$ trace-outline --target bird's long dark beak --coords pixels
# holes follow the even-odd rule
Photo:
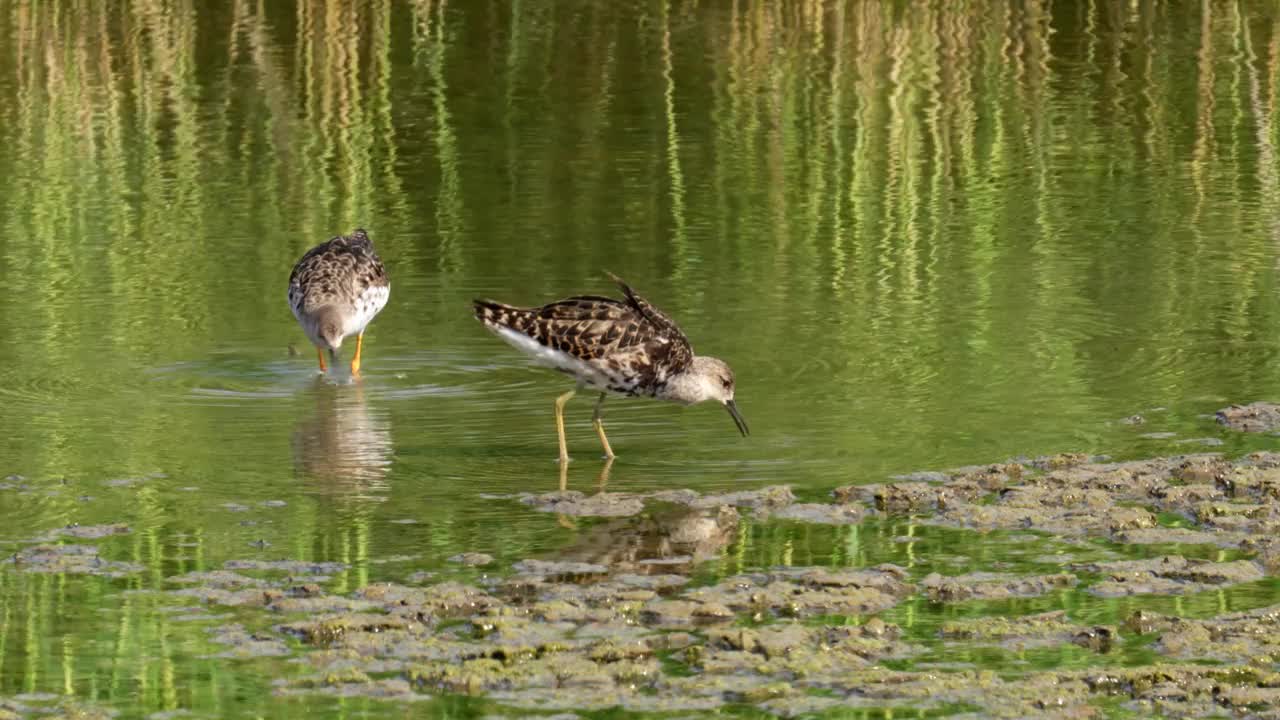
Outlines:
[[[331,363],[335,363],[336,365],[337,359],[337,353],[335,349],[329,347],[328,351],[330,358]]]
[[[737,427],[743,436],[749,435],[749,429],[745,421],[738,410],[734,400],[730,400],[724,403],[726,408],[732,417]]]

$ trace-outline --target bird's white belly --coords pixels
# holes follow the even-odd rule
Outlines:
[[[358,296],[353,304],[353,312],[347,317],[343,328],[344,336],[351,336],[361,333],[365,328],[386,305],[389,298],[389,286],[372,286],[367,288]]]
[[[580,384],[604,391],[609,391],[610,379],[603,371],[580,359],[563,351],[542,345],[532,338],[519,332],[503,327],[492,327],[495,333],[507,342],[533,359],[536,364],[562,371],[574,377]]]

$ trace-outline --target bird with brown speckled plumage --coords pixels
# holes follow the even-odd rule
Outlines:
[[[742,435],[748,435],[748,428],[735,403],[735,378],[729,366],[717,358],[695,355],[686,336],[671,319],[638,295],[631,287],[613,275],[625,297],[622,301],[600,296],[576,296],[539,307],[521,308],[487,300],[474,301],[475,317],[505,341],[545,365],[574,377],[578,386],[556,398],[555,409],[561,464],[569,462],[562,410],[577,389],[589,388],[600,392],[592,422],[608,459],[615,457],[602,425],[602,406],[607,394],[650,397],[689,405],[713,399],[726,407]]]
[[[356,228],[349,236],[338,236],[309,250],[294,266],[289,281],[288,298],[291,309],[309,339],[317,349],[320,371],[327,372],[325,353],[336,363],[337,352],[346,337],[357,335],[357,347],[350,366],[352,375],[359,375],[364,329],[387,304],[390,288],[386,271],[365,230]]]

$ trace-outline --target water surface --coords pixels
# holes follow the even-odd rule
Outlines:
[[[1280,16],[1266,4],[964,3],[561,2],[94,3],[13,1],[0,7],[0,320],[0,471],[27,479],[0,493],[0,543],[7,545],[71,523],[128,522],[132,534],[100,542],[106,555],[148,568],[127,580],[0,573],[0,695],[44,691],[100,700],[132,715],[189,706],[219,717],[308,714],[335,708],[329,701],[273,700],[259,667],[209,660],[205,630],[172,622],[157,603],[127,592],[161,585],[166,576],[250,556],[349,562],[348,586],[447,567],[443,559],[464,549],[492,553],[503,563],[571,547],[577,534],[546,515],[487,496],[558,486],[552,404],[565,379],[530,366],[469,316],[476,295],[530,305],[573,294],[611,292],[604,270],[616,271],[680,323],[697,349],[732,364],[751,438],[740,438],[722,409],[612,400],[605,415],[618,458],[607,477],[610,490],[726,489],[790,483],[802,497],[903,472],[1068,450],[1127,457],[1204,449],[1208,437],[1232,454],[1274,446],[1274,438],[1231,436],[1204,416],[1225,404],[1278,396],[1280,218],[1275,155]],[[391,302],[367,333],[363,378],[317,378],[313,354],[284,301],[290,265],[311,245],[359,225],[369,229],[392,277]],[[709,575],[774,564],[937,563],[927,549],[959,553],[955,573],[1017,558],[1016,547],[971,534],[904,548],[901,527],[839,532],[783,523],[745,531]],[[571,487],[594,489],[601,468],[585,395],[570,404]]]

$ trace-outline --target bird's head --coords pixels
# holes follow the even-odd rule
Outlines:
[[[745,436],[749,434],[748,426],[738,410],[735,401],[735,379],[731,368],[724,362],[714,357],[696,356],[686,374],[691,382],[684,383],[685,387],[684,397],[678,399],[690,404],[713,400],[723,405],[731,415],[739,431]]]
[[[332,355],[341,347],[345,334],[342,320],[336,308],[328,307],[318,313],[316,319],[316,338]]]

